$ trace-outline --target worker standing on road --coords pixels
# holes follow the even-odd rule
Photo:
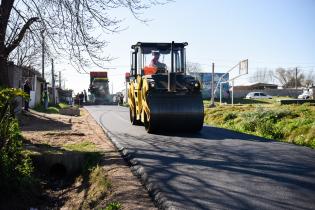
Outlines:
[[[83,104],[84,97],[84,93],[82,91],[79,95],[79,106],[82,106]]]
[[[30,94],[31,88],[30,83],[28,79],[26,79],[24,84],[23,87],[24,92],[29,95],[30,98]],[[29,111],[29,99],[25,99],[24,102],[24,109],[25,111]]]
[[[84,90],[84,101],[86,104],[87,100],[87,93],[85,89]]]

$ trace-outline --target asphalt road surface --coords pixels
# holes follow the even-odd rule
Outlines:
[[[160,208],[171,209],[315,209],[315,150],[299,146],[271,141],[252,136],[233,132],[223,129],[205,126],[199,134],[167,133],[157,135],[147,134],[143,126],[132,126],[129,120],[129,109],[116,106],[87,106],[86,108],[99,123],[109,132],[112,139],[116,142],[116,146],[123,148],[133,164],[133,168],[142,178]]]

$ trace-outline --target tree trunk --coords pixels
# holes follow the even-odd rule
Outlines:
[[[5,1],[1,1],[0,10],[0,86],[3,87],[9,87],[8,64],[7,66],[8,53],[6,53],[5,38],[6,30],[7,32],[8,23],[11,11],[15,0],[3,0]]]
[[[8,71],[7,58],[0,57],[0,87],[8,87],[10,86],[9,77]]]

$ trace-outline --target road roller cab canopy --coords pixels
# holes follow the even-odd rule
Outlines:
[[[187,42],[181,43],[151,43],[139,42],[132,46],[133,51],[131,55],[132,65],[131,76],[138,75],[167,74],[165,73],[171,72],[186,73],[186,61],[185,48],[188,44]]]

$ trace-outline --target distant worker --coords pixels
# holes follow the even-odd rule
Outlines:
[[[43,93],[43,102],[45,110],[49,109],[48,108],[48,104],[49,100],[48,102],[49,97],[48,99],[48,93],[47,84],[45,84],[45,87]]]
[[[30,83],[28,79],[26,79],[24,84],[23,87],[24,92],[29,95],[30,98],[30,94],[31,88]],[[24,109],[25,111],[29,111],[29,99],[25,99],[24,102]]]
[[[83,104],[84,97],[84,93],[82,91],[79,95],[79,105],[82,106]]]
[[[85,104],[87,101],[87,93],[85,89],[84,90],[84,98]]]
[[[122,93],[118,93],[117,98],[118,102],[119,103],[117,104],[122,106],[123,105],[123,101],[124,97]]]
[[[152,53],[153,57],[150,64],[151,67],[156,67],[158,69],[157,72],[158,73],[164,73],[166,70],[166,64],[159,62],[160,53],[156,51],[153,51]]]

